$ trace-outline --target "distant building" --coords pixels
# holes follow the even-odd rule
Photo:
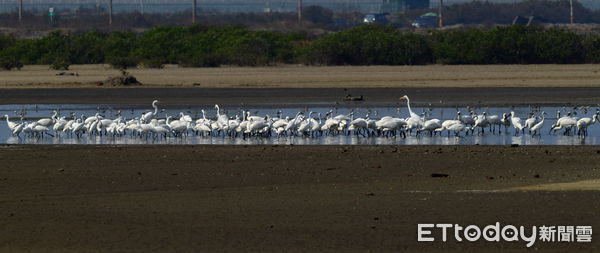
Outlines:
[[[364,16],[363,21],[363,23],[374,23],[387,24],[388,22],[387,18],[386,16],[390,14],[388,13],[372,13]]]
[[[438,17],[436,13],[431,13],[431,12],[422,15],[418,18],[413,21],[411,25],[414,27],[419,28],[431,28],[436,27],[438,19]]]
[[[390,13],[403,12],[414,9],[418,9],[429,8],[430,6],[430,0],[383,0],[382,4],[381,5],[381,12],[386,12]]]

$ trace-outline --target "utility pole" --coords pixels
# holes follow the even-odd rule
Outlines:
[[[298,21],[301,22],[302,22],[302,0],[297,0],[298,16]]]
[[[23,23],[22,22],[22,14],[23,4],[23,0],[20,0],[19,5],[18,14],[19,20],[19,24]]]
[[[112,0],[109,0],[109,25],[112,25],[112,21],[113,9]]]
[[[442,28],[444,26],[443,19],[443,0],[440,0],[439,8],[438,13],[439,28]]]
[[[570,0],[570,24],[573,24],[574,23],[573,8],[573,0]]]
[[[197,5],[197,0],[191,0],[193,1],[192,4],[192,24],[195,24],[196,22],[196,17],[197,7],[196,3]]]

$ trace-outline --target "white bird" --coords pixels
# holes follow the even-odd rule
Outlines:
[[[475,128],[478,127],[480,128],[480,132],[483,134],[485,131],[484,132],[485,127],[489,126],[489,122],[487,119],[487,114],[485,111],[482,115],[478,115],[473,119],[475,119],[475,123],[471,128],[472,135]]]
[[[227,121],[228,119],[226,114],[221,114],[220,112],[220,108],[218,104],[215,104],[215,108],[217,111],[217,121],[223,122],[223,123]]]
[[[160,126],[154,126],[154,129],[153,127],[152,131],[155,135],[155,137],[163,136],[165,139],[167,136],[167,134],[171,131],[164,126]]]
[[[99,125],[100,120],[99,118],[95,120],[95,121],[88,125],[86,131],[90,134],[96,130],[97,128],[98,123]]]
[[[53,111],[53,114],[51,118],[44,118],[40,119],[37,121],[38,125],[40,125],[46,127],[50,126],[56,119],[54,118],[58,115],[57,111]]]
[[[475,120],[474,120],[472,115],[462,115],[460,111],[457,111],[458,118],[463,124],[473,126],[475,124]]]
[[[199,132],[203,134],[203,135],[206,134],[210,133],[211,131],[210,127],[208,125],[201,123],[202,124],[197,124],[195,125],[193,130],[197,132]]]
[[[150,123],[141,123],[139,126],[138,130],[143,136],[145,133],[146,137],[147,137],[149,133],[151,133],[154,129],[154,125],[153,125]]]
[[[269,126],[267,122],[264,120],[263,119],[255,121],[254,119],[251,119],[247,128],[245,131],[245,133],[249,134],[254,133],[255,135],[258,131],[263,129],[264,128]]]
[[[30,123],[26,123],[26,124],[22,131],[23,132],[26,134],[33,134],[32,128],[39,123],[35,122],[32,122]]]
[[[442,127],[442,124],[440,120],[438,119],[432,119],[426,121],[422,124],[422,128],[417,131],[417,135],[418,134],[422,131],[429,131],[431,137],[432,136],[433,136],[434,131],[439,128]]]
[[[382,131],[385,135],[389,135],[391,134],[395,136],[398,130],[399,132],[400,130],[401,135],[406,138],[405,132],[401,129],[407,125],[407,122],[404,120],[399,118],[385,117],[380,120],[376,122],[377,128],[378,126],[378,130]]]
[[[236,129],[235,128],[236,135],[236,137],[238,133],[246,134],[245,133],[245,132],[248,126],[249,122],[246,117],[247,116],[245,112],[243,112],[242,115],[243,116],[242,120]]]
[[[498,126],[499,133],[501,133],[501,127],[503,124],[503,122],[501,118],[497,115],[488,115],[490,116],[486,116],[486,119],[491,127],[492,127],[492,132],[495,133],[496,126]]]
[[[321,128],[322,131],[329,131],[329,133],[332,133],[338,130],[339,126],[341,122],[340,120],[333,118],[327,118],[325,122]]]
[[[401,100],[406,100],[407,102],[407,106],[409,113],[410,116],[406,119],[407,127],[410,130],[416,128],[421,128],[423,123],[423,121],[421,117],[412,111],[411,107],[410,106],[410,101],[409,96],[405,95],[399,98]]]
[[[294,119],[290,120],[287,124],[285,128],[285,131],[291,132],[295,132],[298,128],[303,119],[302,115],[302,112],[298,112],[295,117]]]
[[[190,122],[182,121],[178,121],[174,123],[173,123],[170,125],[168,125],[171,131],[172,131],[176,134],[174,135],[180,136],[185,133],[186,133],[188,129],[191,124]]]
[[[545,118],[545,112],[542,112],[542,116],[541,120],[534,125],[530,128],[530,131],[533,131],[533,136],[538,135],[540,135],[540,131],[544,124]]]
[[[158,108],[157,104],[162,103],[157,100],[155,100],[152,102],[152,106],[154,109],[154,111],[148,112],[144,114],[140,117],[140,119],[142,122],[146,122],[152,119],[158,115]]]
[[[550,131],[554,131],[554,132],[561,129],[565,129],[564,135],[570,134],[570,130],[577,125],[577,118],[573,117],[571,117],[571,113],[568,113],[567,116],[562,117],[558,119],[556,123],[552,125]]]
[[[53,131],[58,134],[58,132],[62,131],[67,123],[67,122],[64,117],[62,117],[58,119],[53,126]]]
[[[272,127],[277,129],[278,128],[282,127],[285,128],[289,122],[289,117],[284,118],[286,119],[279,119],[275,121],[272,125]]]
[[[20,136],[19,135],[22,131],[26,125],[26,123],[22,123],[17,125],[12,129],[12,135],[16,136]]]
[[[530,135],[531,133],[531,127],[532,127],[537,123],[537,119],[533,113],[532,112],[529,118],[525,120],[524,128],[528,128],[529,130]]]
[[[450,135],[450,131],[454,132],[455,136],[459,136],[460,132],[461,132],[466,129],[467,129],[466,125],[459,121],[453,124],[449,124],[445,125],[442,123],[442,127],[437,129],[435,129],[435,131],[440,132],[447,130],[448,132],[448,136]]]
[[[312,129],[312,127],[311,115],[315,112],[310,111],[307,118],[303,119],[299,126],[297,130],[297,132],[301,134],[308,135],[308,130]]]
[[[521,120],[519,117],[515,116],[515,112],[513,111],[511,111],[511,122],[512,124],[515,129],[515,135],[517,135],[519,131],[520,131],[524,133],[524,127],[521,122]]]
[[[352,128],[351,130],[357,131],[356,132],[356,134],[360,134],[359,133],[364,136],[366,136],[361,132],[367,131],[368,125],[368,121],[364,118],[355,118],[357,119],[353,119],[350,123],[350,128]],[[368,118],[368,115],[365,117]]]
[[[598,121],[598,113],[596,113],[590,118],[588,117],[582,118],[577,121],[578,135],[582,135],[587,136],[588,132],[587,133],[587,128],[591,125],[592,125]]]
[[[84,126],[84,124],[79,118],[77,121],[72,124],[72,130],[71,130],[73,134],[74,134],[78,137],[79,137]]]
[[[33,133],[38,135],[38,137],[43,137],[44,135],[44,134],[52,136],[54,136],[48,133],[49,129],[49,128],[36,122],[36,123],[31,129]]]
[[[86,124],[89,124],[99,119],[103,119],[102,118],[99,114],[100,113],[96,113],[95,116],[89,117],[84,120],[85,125]]]
[[[103,127],[110,126],[114,121],[110,119],[100,119],[100,123]]]
[[[70,131],[72,127],[73,123],[75,123],[77,119],[75,116],[76,115],[73,115],[73,119],[68,121],[67,122],[63,128],[63,133],[66,133]]]
[[[13,131],[18,124],[13,122],[9,120],[9,116],[8,115],[4,115],[6,118],[7,125],[10,130]]]
[[[320,130],[321,125],[322,121],[321,117],[321,113],[318,113],[318,118],[319,120],[317,121],[313,118],[308,119],[311,121],[311,128],[310,130],[312,135],[313,135],[318,131]]]
[[[466,126],[461,122],[462,123],[455,124],[448,127],[448,130],[454,132],[456,136],[459,136],[460,132],[461,132],[466,129]]]
[[[180,116],[179,120],[182,121],[191,122],[193,121],[191,116],[189,115],[187,115],[182,112],[180,112]]]
[[[217,120],[211,126],[212,129],[216,129],[218,132],[223,131],[223,130],[228,123],[229,118],[228,118],[226,114],[221,114],[219,105],[217,104],[216,103],[214,107],[217,111]]]
[[[436,132],[442,132],[445,130],[449,131],[448,132],[448,136],[450,135],[450,131],[449,128],[453,125],[457,124],[461,124],[463,123],[459,120],[447,120],[443,121],[440,128],[435,129]]]
[[[257,116],[252,116],[250,111],[246,111],[247,116],[247,120],[251,120],[251,119],[255,121],[258,121],[264,119],[263,117]]]
[[[401,100],[406,100],[407,102],[407,106],[410,116],[411,117],[412,117],[416,118],[420,120],[420,116],[413,112],[410,106],[410,100],[408,96],[406,95],[403,96],[398,99]]]
[[[339,121],[352,121],[351,116],[353,116],[354,112],[352,112],[347,115],[345,115],[341,114],[334,117],[333,118]]]
[[[227,124],[224,128],[224,131],[227,131],[231,133],[237,129],[241,123],[240,118],[239,120],[239,115],[236,115],[235,119],[232,119],[228,120]]]
[[[199,124],[205,124],[210,126],[210,122],[211,123],[209,119],[207,119],[205,114],[206,114],[205,110],[201,110],[202,114],[202,118],[195,121],[197,122],[194,123]]]

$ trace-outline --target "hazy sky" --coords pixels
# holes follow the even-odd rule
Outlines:
[[[222,12],[260,12],[269,9],[272,11],[293,11],[296,7],[296,0],[198,0],[198,5],[200,9],[209,10],[214,10]],[[189,7],[190,0],[113,0],[116,12],[123,11],[131,11],[143,7],[146,12],[172,12],[184,10]],[[359,9],[364,12],[375,12],[379,11],[381,0],[303,0],[305,6],[316,4],[339,11],[351,9]],[[108,0],[24,0],[25,8],[30,9],[44,10],[51,6],[59,8],[76,8],[82,4],[88,7],[97,5],[101,6],[105,6]],[[17,8],[19,0],[0,0],[0,12],[14,11]],[[592,9],[600,9],[600,0],[578,0],[585,6]],[[474,0],[443,0],[448,4],[469,2]],[[521,0],[481,0],[479,1],[500,2],[517,2]],[[440,0],[430,0],[431,6],[436,7]],[[176,5],[168,6],[162,5],[163,4],[173,3]],[[161,6],[156,6],[156,4],[161,4]]]

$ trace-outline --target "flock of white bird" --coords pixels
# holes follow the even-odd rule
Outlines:
[[[202,110],[202,118],[193,120],[191,116],[181,112],[177,118],[169,117],[161,119],[158,116],[160,102],[156,99],[152,103],[153,111],[145,112],[138,117],[128,120],[120,116],[114,119],[105,118],[98,113],[89,117],[74,117],[69,120],[65,117],[59,117],[58,112],[54,111],[52,117],[30,122],[23,121],[19,123],[11,121],[8,115],[5,115],[8,127],[14,136],[36,138],[42,138],[46,135],[54,137],[65,135],[80,138],[84,135],[94,136],[103,135],[119,137],[128,135],[156,139],[187,136],[191,133],[198,135],[226,136],[247,138],[248,137],[294,136],[316,137],[324,135],[353,134],[364,137],[379,136],[391,137],[398,136],[405,137],[413,133],[417,136],[423,132],[432,135],[441,135],[445,130],[449,137],[451,133],[456,136],[471,134],[485,134],[485,128],[494,133],[504,128],[506,134],[511,126],[515,129],[514,134],[525,134],[526,128],[532,136],[541,135],[541,130],[545,123],[545,111],[538,117],[532,113],[524,120],[516,116],[514,111],[500,115],[487,115],[486,111],[481,116],[471,110],[468,115],[462,115],[459,110],[455,119],[443,120],[432,118],[427,119],[424,114],[419,115],[411,110],[409,97],[405,95],[399,100],[405,100],[409,114],[407,118],[402,118],[387,116],[377,119],[370,118],[368,113],[365,117],[354,118],[354,113],[333,116],[333,110],[326,113],[324,119],[319,112],[317,118],[313,117],[314,112],[299,112],[293,117],[283,117],[280,111],[277,117],[251,115],[250,111],[243,111],[242,116],[231,117],[221,113],[219,106],[215,104],[216,118],[206,118],[206,112]],[[557,121],[551,125],[549,134],[562,130],[565,135],[576,135],[586,136],[590,126],[597,122],[600,110],[590,117],[577,118],[572,112],[563,117],[557,111]]]

